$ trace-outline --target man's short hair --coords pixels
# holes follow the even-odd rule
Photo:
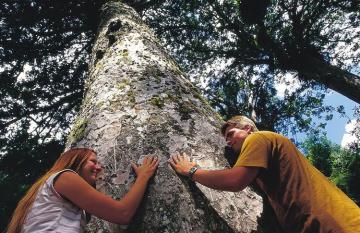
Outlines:
[[[221,127],[221,131],[222,135],[225,135],[225,132],[228,127],[231,126],[242,129],[244,127],[247,125],[251,126],[252,127],[252,131],[254,132],[258,131],[258,130],[254,122],[248,118],[244,116],[238,115],[232,117]]]

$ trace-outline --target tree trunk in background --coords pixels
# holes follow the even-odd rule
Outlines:
[[[80,111],[68,139],[68,147],[91,147],[97,152],[99,161],[104,165],[103,173],[97,185],[99,190],[114,198],[119,199],[126,193],[134,180],[134,175],[131,171],[130,161],[140,161],[143,156],[150,154],[157,155],[161,162],[144,198],[139,210],[131,224],[124,226],[112,224],[94,217],[88,227],[88,232],[241,232],[268,232],[271,226],[266,226],[266,231],[259,224],[262,218],[263,206],[261,198],[249,189],[238,193],[222,192],[212,190],[176,175],[167,162],[169,155],[179,151],[187,153],[203,167],[213,169],[225,168],[226,163],[223,157],[223,148],[224,142],[219,133],[219,128],[222,122],[219,116],[210,108],[190,82],[186,79],[173,59],[169,57],[153,34],[130,7],[117,2],[104,4],[102,19],[93,51],[90,72],[86,85],[86,94]]]
[[[317,58],[309,56],[305,56],[296,59],[302,62],[293,62],[296,70],[300,75],[299,77],[306,80],[314,80],[323,85],[337,92],[358,103],[360,103],[360,77],[347,71],[327,63]]]
[[[282,70],[295,71],[299,73],[299,78],[305,81],[311,81],[313,80],[337,92],[358,103],[360,103],[360,76],[349,72],[336,66],[332,65],[323,58],[319,58],[321,55],[316,52],[312,54],[307,51],[302,51],[301,55],[298,55],[298,48],[291,53],[295,55],[290,56],[284,52],[284,48],[275,42],[271,36],[267,32],[267,30],[263,23],[259,24],[258,42],[264,49],[271,52],[278,62],[279,68]],[[288,51],[295,50],[291,48],[287,48]]]

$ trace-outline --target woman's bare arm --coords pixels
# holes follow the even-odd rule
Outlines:
[[[80,176],[72,172],[65,172],[61,174],[55,182],[54,186],[57,192],[80,208],[91,214],[108,221],[119,224],[128,224],[135,213],[140,203],[145,192],[148,181],[155,171],[159,163],[157,159],[146,157],[142,165],[140,166],[132,165],[137,175],[137,178],[129,191],[121,200],[117,201],[109,197],[98,191],[90,185]]]

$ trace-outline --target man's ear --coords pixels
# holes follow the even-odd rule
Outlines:
[[[249,134],[251,132],[253,132],[253,127],[249,125],[245,125],[242,129],[244,130]]]

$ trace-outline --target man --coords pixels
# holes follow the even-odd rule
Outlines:
[[[224,124],[221,131],[228,145],[239,154],[238,158],[233,168],[222,170],[206,170],[199,168],[195,162],[190,162],[186,155],[175,155],[171,157],[170,163],[176,172],[204,185],[210,188],[228,191],[240,191],[253,182],[255,182],[268,198],[271,205],[284,232],[293,233],[302,232],[315,233],[322,232],[351,233],[360,232],[360,208],[320,172],[308,162],[306,158],[300,153],[292,142],[284,136],[268,131],[258,131],[254,122],[243,116],[235,116]]]

